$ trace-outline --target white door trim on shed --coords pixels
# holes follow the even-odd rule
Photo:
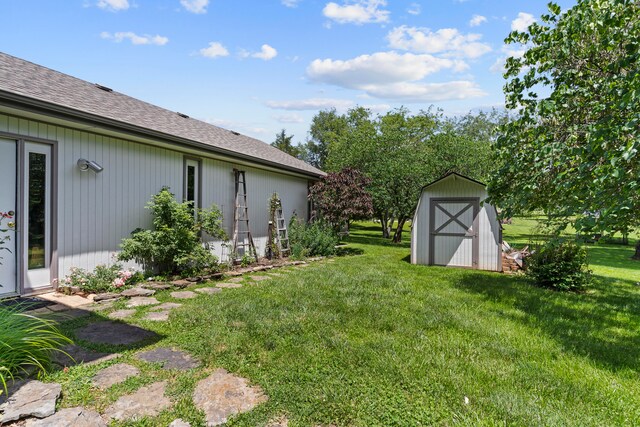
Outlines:
[[[477,269],[478,265],[479,249],[478,231],[479,225],[478,216],[480,198],[452,197],[450,198],[431,198],[430,206],[429,244],[431,248],[429,261],[430,265],[452,266]],[[443,253],[435,250],[440,244],[450,246],[456,250],[446,262],[442,262],[439,258]],[[464,243],[470,240],[471,252],[465,251],[469,245]],[[471,208],[471,218],[465,215]],[[453,261],[457,254],[460,261]],[[440,214],[441,221],[438,220],[438,210]],[[449,225],[454,226],[452,231]],[[440,243],[436,246],[437,239]]]

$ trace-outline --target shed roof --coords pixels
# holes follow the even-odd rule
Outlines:
[[[44,110],[93,120],[126,130],[133,130],[155,137],[161,137],[181,143],[194,143],[212,151],[298,172],[315,177],[323,176],[324,172],[259,140],[162,108],[95,84],[50,69],[4,53],[0,52],[0,103],[11,105],[17,104],[28,107],[38,107]]]
[[[423,191],[429,187],[434,185],[452,176],[459,177],[461,178],[482,186],[486,188],[486,184],[456,172],[449,172],[441,177],[430,183],[429,183],[422,187],[421,192]]]

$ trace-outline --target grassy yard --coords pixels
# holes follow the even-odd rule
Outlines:
[[[314,263],[306,268],[292,269],[265,282],[187,301],[172,314],[170,323],[137,321],[144,309],[131,322],[157,332],[161,338],[157,345],[175,345],[199,357],[207,368],[223,367],[262,386],[270,400],[251,412],[234,418],[228,425],[241,426],[265,425],[267,421],[285,414],[291,426],[342,425],[368,426],[463,425],[572,425],[579,426],[640,425],[640,264],[626,260],[633,250],[629,247],[591,247],[591,263],[598,282],[586,294],[563,294],[533,287],[523,278],[493,273],[410,265],[408,242],[397,246],[379,238],[379,231],[373,224],[357,224],[348,240],[354,255]],[[136,425],[165,425],[179,416],[197,426],[204,421],[189,399],[191,391],[203,372],[169,373],[144,365],[143,375],[102,394],[89,387],[89,377],[98,368],[79,366],[50,376],[63,384],[62,407],[83,404],[101,409],[114,400],[117,395],[163,377],[171,381],[170,393],[177,406],[154,420],[141,421]],[[506,240],[522,241],[517,223],[505,230]],[[88,321],[84,318],[64,325],[67,332]],[[162,302],[172,300],[166,291],[157,295]],[[131,361],[131,351],[125,351],[124,361]]]

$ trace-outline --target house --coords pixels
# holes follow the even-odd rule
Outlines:
[[[111,263],[121,241],[137,227],[151,227],[151,217],[145,207],[151,196],[167,185],[178,199],[192,201],[203,209],[214,203],[223,211],[225,231],[231,236],[233,225],[236,176],[233,169],[245,171],[250,224],[258,254],[264,254],[267,238],[269,197],[275,192],[280,195],[287,221],[294,211],[304,219],[308,213],[308,185],[323,176],[323,172],[258,140],[152,105],[117,92],[105,86],[81,80],[0,52],[0,212],[15,211],[16,226],[9,242],[11,252],[3,251],[0,269],[0,297],[40,293],[48,290],[73,267],[92,269],[97,265]],[[223,248],[219,241],[214,249],[222,257]]]
[[[485,201],[488,196],[485,184],[456,173],[450,173],[422,188],[412,225],[411,250],[411,263],[416,264],[437,265],[495,271],[502,271],[502,231],[496,209]]]

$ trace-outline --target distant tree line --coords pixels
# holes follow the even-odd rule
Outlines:
[[[457,117],[447,117],[440,111],[432,109],[413,114],[404,108],[395,109],[383,114],[374,115],[371,111],[363,107],[356,107],[340,115],[335,109],[318,112],[313,118],[306,143],[295,145],[284,129],[278,135],[272,145],[331,174],[329,179],[346,187],[339,191],[332,190],[333,197],[343,194],[362,194],[347,186],[364,186],[371,200],[372,212],[368,211],[369,202],[365,200],[352,201],[352,206],[363,206],[362,211],[352,208],[353,218],[359,218],[366,214],[379,220],[383,236],[400,243],[402,236],[402,228],[413,215],[421,188],[426,184],[451,171],[455,171],[481,181],[488,179],[492,172],[491,148],[497,138],[496,127],[506,121],[505,115],[496,110]],[[337,199],[332,203],[328,203],[328,196],[316,190],[312,196],[324,206],[343,206],[345,202]],[[336,211],[327,214],[332,218],[340,217]]]

